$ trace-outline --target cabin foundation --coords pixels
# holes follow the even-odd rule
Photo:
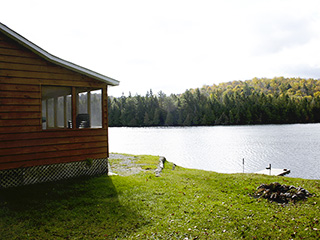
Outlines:
[[[56,164],[19,168],[4,170],[0,171],[0,188],[7,188],[46,182],[55,181],[66,179],[74,178],[84,176],[96,176],[106,174],[108,174],[108,159],[89,159],[82,161]]]

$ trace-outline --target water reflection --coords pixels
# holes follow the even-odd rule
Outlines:
[[[320,163],[318,155],[318,149],[320,149],[320,124],[296,124],[294,125],[269,125],[247,126],[226,126],[204,127],[172,127],[134,128],[110,128],[109,133],[110,141],[110,152],[116,152],[138,154],[142,154],[163,155],[170,161],[185,167],[202,169],[227,173],[242,172],[242,159],[245,158],[245,172],[255,172],[263,169],[270,164],[275,168],[288,168],[292,170],[289,176],[316,179],[320,179]]]

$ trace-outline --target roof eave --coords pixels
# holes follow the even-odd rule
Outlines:
[[[6,34],[9,37],[13,39],[29,49],[36,54],[45,59],[53,63],[79,73],[95,79],[106,83],[109,85],[115,86],[119,85],[119,81],[108,77],[88,69],[67,61],[59,58],[49,53],[28,40],[9,28],[1,23],[0,24],[0,30]]]

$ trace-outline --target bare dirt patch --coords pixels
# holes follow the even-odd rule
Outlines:
[[[113,154],[113,153],[109,155],[109,161],[111,170],[111,172],[109,168],[109,172],[122,176],[126,176],[140,173],[142,171],[147,171],[143,169],[142,168],[142,164],[140,164],[136,163],[138,159],[138,157],[119,154]]]

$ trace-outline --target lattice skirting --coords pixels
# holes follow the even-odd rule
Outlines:
[[[65,163],[48,165],[28,167],[24,168],[20,168],[5,170],[0,171],[0,188],[6,188],[10,187],[26,185],[43,182],[54,181],[71,178],[83,176],[92,176],[106,174],[108,173],[108,159],[89,159],[89,160],[77,162]]]

